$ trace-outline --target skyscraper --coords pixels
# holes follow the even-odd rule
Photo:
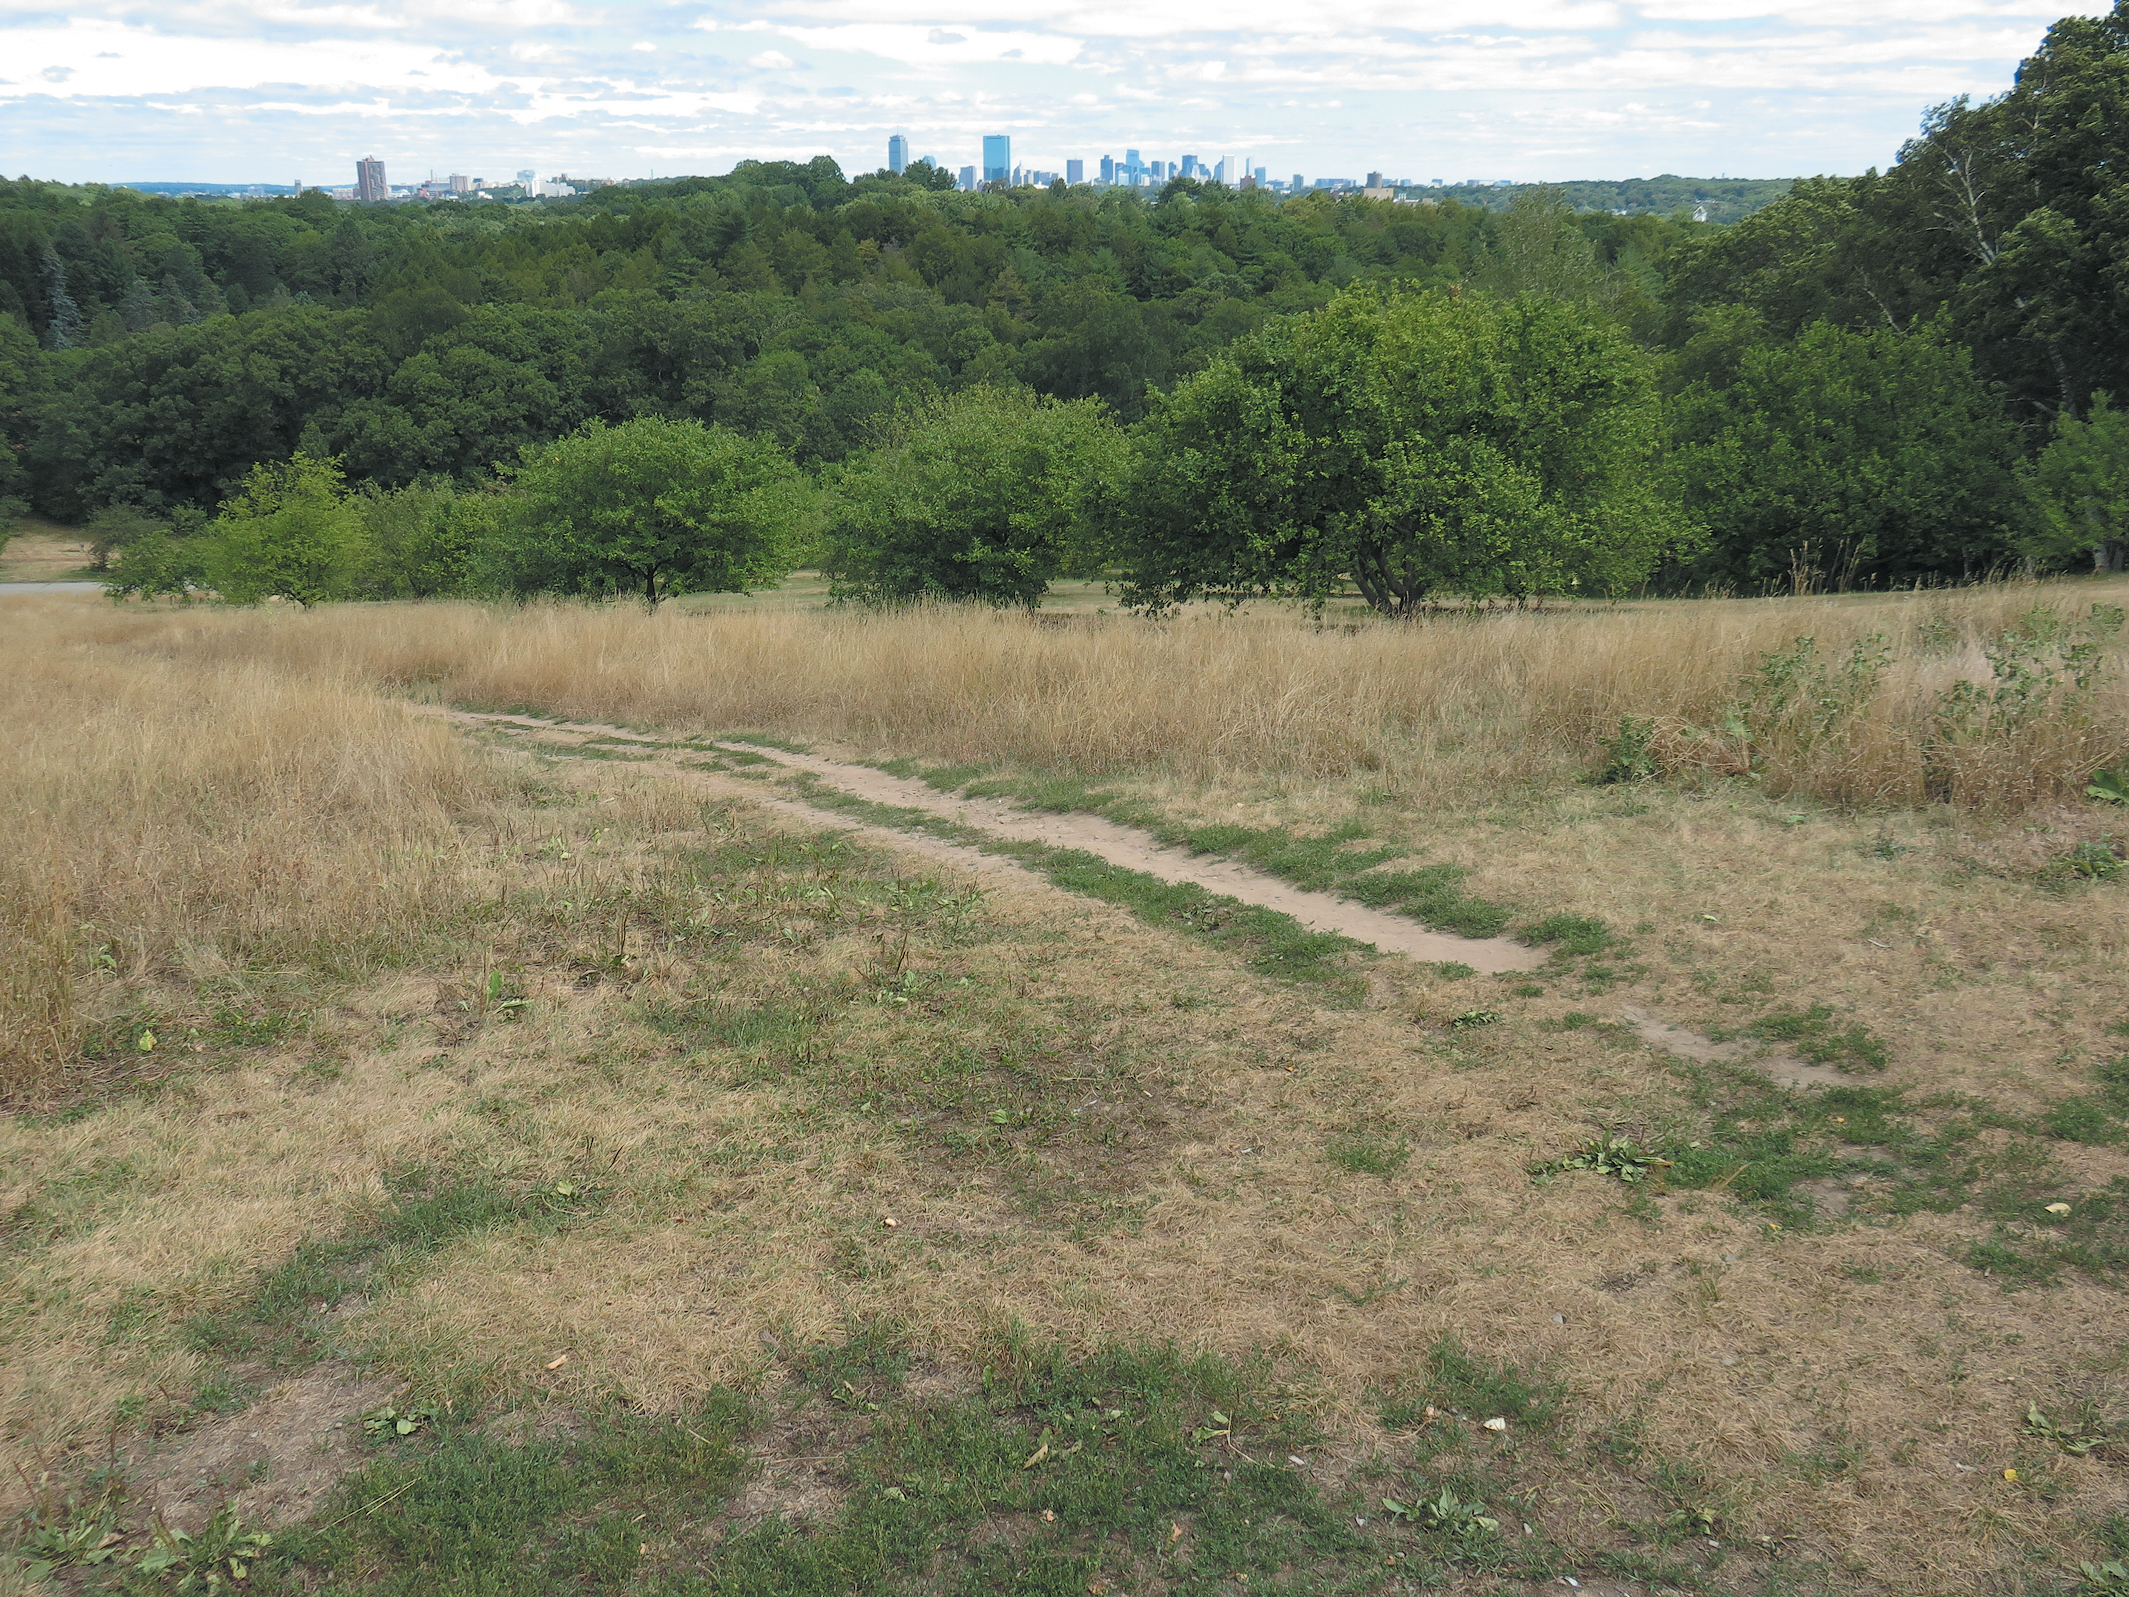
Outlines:
[[[978,168],[974,166],[965,166],[960,169],[959,180],[959,186],[963,192],[972,192],[977,188]]]
[[[909,164],[909,143],[905,136],[897,134],[890,137],[888,144],[887,164],[889,172],[901,174]]]
[[[1011,173],[1010,137],[1003,135],[984,135],[982,141],[981,177],[984,182],[1008,183]]]
[[[384,164],[372,155],[357,162],[356,200],[367,202],[379,202],[390,198]]]
[[[1066,181],[1068,185],[1079,185],[1084,182],[1085,164],[1083,159],[1073,158],[1066,161]]]

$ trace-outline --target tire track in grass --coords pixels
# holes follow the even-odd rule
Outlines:
[[[1095,884],[1086,867],[1098,863],[1175,888],[1192,888],[1287,918],[1312,933],[1340,938],[1427,962],[1464,965],[1486,974],[1535,969],[1547,962],[1545,952],[1504,938],[1469,938],[1429,931],[1414,922],[1334,895],[1295,887],[1251,867],[1162,845],[1149,834],[1093,814],[1033,812],[999,798],[969,798],[941,792],[922,781],[762,743],[708,739],[692,741],[639,733],[615,726],[521,715],[450,711],[457,722],[638,745],[685,764],[687,755],[740,757],[767,762],[870,806],[900,814],[858,823],[908,839],[910,824],[926,817],[956,829],[950,840],[932,832],[927,842],[954,850],[954,857],[969,864],[968,856],[996,864],[983,845],[1044,851],[1028,860],[1057,884],[1084,891]],[[849,827],[853,818],[818,806],[798,804],[816,819]],[[789,808],[796,800],[773,801],[746,783],[748,796],[773,808]],[[1094,895],[1118,901],[1118,894],[1096,889]]]

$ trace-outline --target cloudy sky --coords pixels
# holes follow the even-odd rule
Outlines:
[[[1546,179],[1660,174],[1782,176],[1886,165],[1931,102],[1998,93],[2062,7],[2061,0],[1356,0],[1233,0],[1210,15],[1111,0],[778,0],[663,5],[552,0],[78,0],[64,11],[0,0],[0,167],[64,180],[352,183],[355,159],[376,153],[397,183],[436,173],[632,176],[724,172],[736,159],[834,155],[849,172],[878,167],[890,132],[954,168],[976,162],[981,134],[1010,133],[1016,162],[1043,168],[1136,146],[1148,159],[1242,154],[1278,175]]]

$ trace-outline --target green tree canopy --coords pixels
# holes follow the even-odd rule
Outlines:
[[[2097,393],[2086,420],[2065,416],[2058,423],[2056,435],[2035,464],[2029,483],[2043,522],[2035,537],[2036,551],[2059,561],[2089,553],[2098,572],[2122,570],[2124,545],[2129,543],[2129,413],[2114,409],[2109,394]]]
[[[1088,517],[1092,493],[1123,457],[1123,436],[1099,400],[1045,401],[1026,389],[983,387],[906,408],[890,425],[882,445],[842,474],[829,534],[837,594],[877,603],[933,598],[1036,606],[1055,576],[1087,568],[1095,553]]]
[[[1473,596],[1618,591],[1639,581],[1691,532],[1657,495],[1654,461],[1662,417],[1644,359],[1605,316],[1553,299],[1354,287],[1321,311],[1275,323],[1179,386],[1149,417],[1117,512],[1135,561],[1126,602],[1158,609],[1201,595],[1282,594],[1320,602],[1351,580],[1376,610],[1407,615],[1441,591]]]
[[[645,415],[612,427],[596,419],[552,444],[526,447],[510,472],[516,491],[512,512],[488,547],[494,578],[519,591],[640,592],[648,603],[687,592],[742,592],[773,585],[790,570],[811,512],[811,491],[787,455],[775,443],[697,422]]]
[[[224,600],[245,604],[274,596],[308,606],[350,596],[361,582],[370,552],[362,517],[348,499],[338,462],[298,452],[288,460],[255,465],[209,527],[204,575]]]
[[[1968,352],[1923,333],[1850,332],[1821,321],[1791,344],[1745,344],[1690,386],[1677,402],[1676,470],[1686,504],[1711,530],[1711,547],[1684,575],[1701,580],[1765,586],[1809,570],[1842,585],[1979,574],[2018,553],[2028,516],[2017,478],[2018,439],[1999,399],[1975,380]]]

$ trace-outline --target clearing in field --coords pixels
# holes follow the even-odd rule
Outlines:
[[[1656,604],[1348,625],[1278,614],[1184,619],[442,604],[238,612],[5,596],[8,853],[0,872],[0,1419],[10,1531],[0,1589],[534,1594],[1560,1592],[2105,1594],[2128,1591],[2129,887],[2123,881],[2129,706],[2119,580],[1841,598]]]

